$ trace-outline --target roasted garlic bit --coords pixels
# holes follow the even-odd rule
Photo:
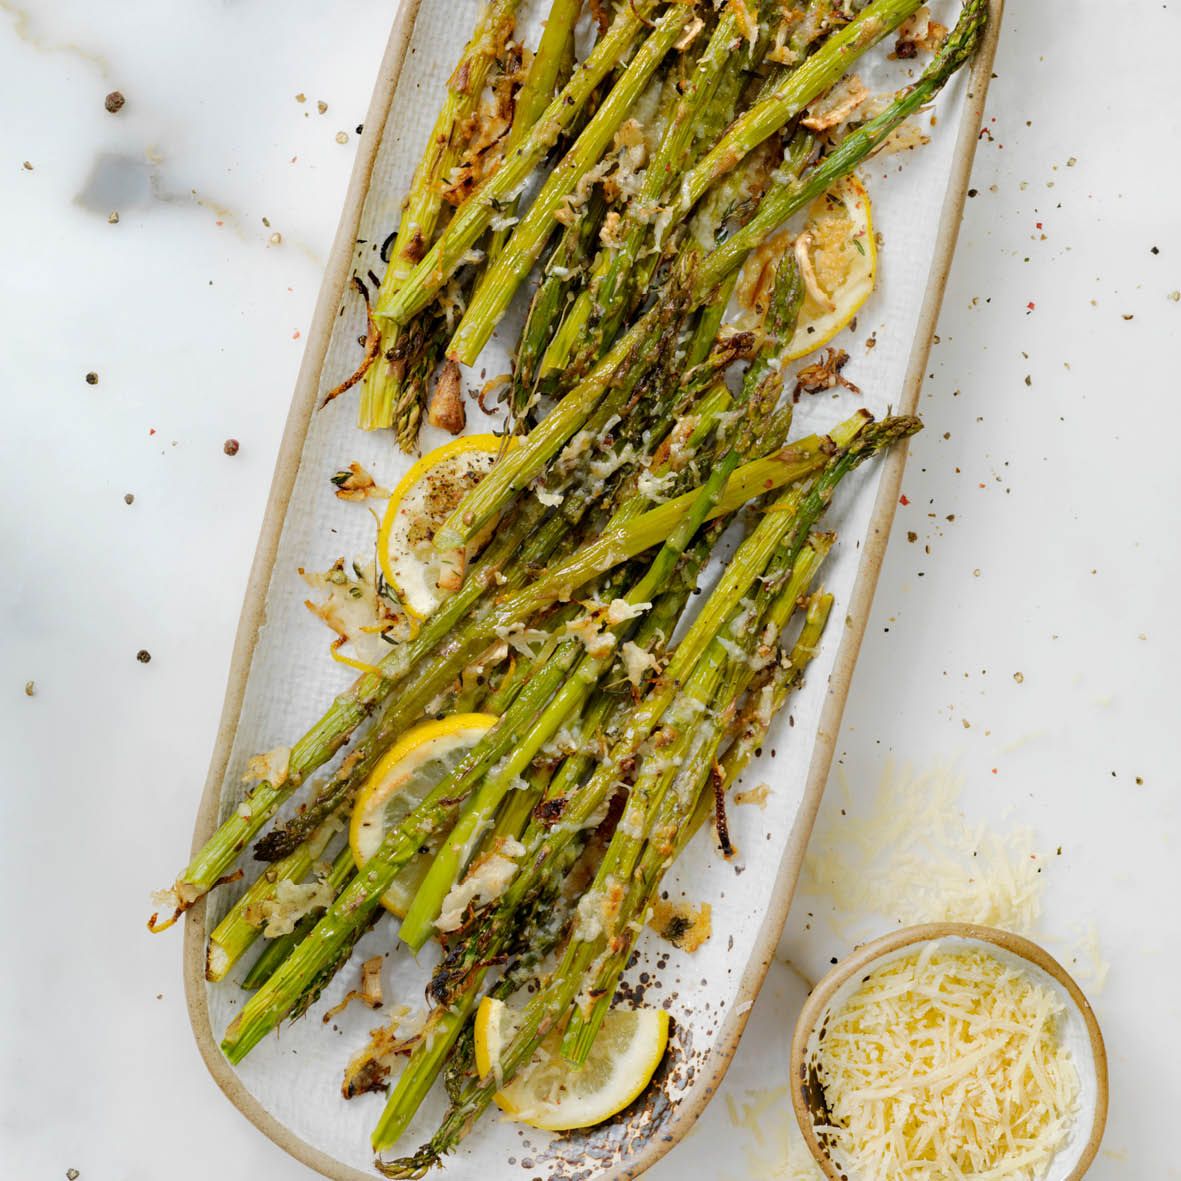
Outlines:
[[[461,376],[459,366],[455,361],[449,360],[443,366],[432,393],[428,413],[428,420],[431,425],[445,430],[454,435],[460,434],[467,420],[463,402]]]

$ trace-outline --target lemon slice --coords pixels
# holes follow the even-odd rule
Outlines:
[[[465,494],[488,473],[502,449],[515,441],[488,433],[460,437],[425,454],[413,465],[391,493],[378,535],[378,559],[384,576],[410,614],[420,620],[429,616],[444,595],[437,584],[441,570],[432,542],[438,527],[446,520]],[[484,540],[480,537],[471,546],[472,552]]]
[[[815,201],[810,208],[806,224],[794,244],[807,287],[795,333],[783,358],[789,361],[804,357],[826,344],[851,321],[875,287],[877,255],[869,196],[861,182],[849,176]]]
[[[469,712],[426,722],[411,729],[385,754],[357,795],[349,831],[349,844],[358,867],[363,867],[381,844],[387,832],[409,814],[497,721],[496,715]],[[382,897],[382,904],[399,918],[403,917],[430,866],[433,848],[410,861]]]
[[[555,1031],[543,1043],[533,1061],[495,1095],[495,1102],[511,1119],[548,1131],[563,1131],[592,1126],[608,1119],[632,1103],[649,1084],[667,1049],[670,1023],[668,1013],[660,1009],[610,1010],[601,1027],[585,1064],[576,1068],[561,1056],[561,1031]],[[517,1015],[513,1009],[493,997],[484,997],[477,1012],[474,1041],[477,1067],[482,1077],[491,1073],[516,1029]]]

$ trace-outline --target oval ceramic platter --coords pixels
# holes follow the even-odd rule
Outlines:
[[[738,855],[729,864],[716,857],[708,833],[700,834],[665,883],[670,897],[712,906],[712,938],[690,956],[645,933],[633,978],[649,973],[643,1003],[668,1007],[675,1021],[670,1051],[649,1093],[604,1127],[559,1138],[487,1117],[445,1165],[447,1178],[601,1178],[638,1176],[683,1136],[714,1093],[735,1050],[781,931],[825,780],[899,491],[905,458],[901,448],[852,476],[825,524],[839,535],[822,577],[838,604],[819,656],[745,784],[768,784],[762,803],[732,806],[730,824]],[[310,724],[350,675],[329,659],[323,626],[304,608],[307,587],[297,572],[372,552],[374,523],[365,505],[337,501],[329,477],[355,460],[390,488],[410,464],[387,434],[358,431],[354,399],[345,396],[316,413],[319,397],[355,367],[365,319],[348,277],[381,272],[380,245],[395,225],[403,193],[476,10],[476,0],[402,0],[375,92],[286,429],[240,625],[216,751],[195,825],[198,846],[240,800],[242,770],[251,755],[290,741]],[[859,174],[871,193],[881,245],[879,287],[837,343],[852,355],[845,373],[860,389],[801,401],[796,430],[823,430],[864,404],[876,414],[914,411],[957,233],[999,27],[1000,0],[995,0],[990,31],[970,71],[957,77],[921,121],[931,141],[919,150],[872,158]],[[309,1015],[259,1046],[239,1069],[229,1067],[217,1045],[244,1000],[236,978],[208,986],[203,976],[206,933],[237,896],[229,885],[189,912],[185,937],[186,983],[191,1021],[203,1056],[219,1085],[249,1119],[291,1154],[331,1179],[373,1178],[368,1136],[384,1104],[380,1093],[343,1101],[340,1072],[382,1016],[355,1004],[325,1024],[321,1016],[358,982],[355,965],[341,972]],[[421,1005],[429,952],[416,964],[385,919],[358,945],[356,960],[387,951],[382,983],[388,1004]],[[907,63],[888,63],[881,49],[861,76],[874,91],[899,83]],[[507,370],[507,350],[494,338],[467,383]],[[442,1100],[434,1095],[406,1136],[408,1148],[426,1137],[442,1112]],[[539,4],[526,4],[526,41],[534,40]],[[496,429],[472,407],[467,430]],[[932,8],[945,19],[959,7],[944,0]],[[424,450],[446,437],[427,431]]]

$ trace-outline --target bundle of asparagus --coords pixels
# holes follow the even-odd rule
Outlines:
[[[264,868],[211,934],[206,975],[222,980],[260,938],[259,912],[289,884],[308,880],[390,749],[425,716],[482,709],[489,726],[384,834],[360,867],[346,844],[322,878],[316,907],[267,945],[243,980],[255,992],[224,1034],[223,1051],[236,1064],[283,1021],[304,1013],[384,911],[381,899],[416,866],[398,936],[414,951],[441,937],[444,955],[430,982],[431,1013],[390,1093],[372,1141],[379,1152],[395,1143],[441,1073],[452,1100],[440,1129],[416,1155],[377,1165],[388,1176],[419,1176],[453,1148],[553,1030],[572,1069],[587,1060],[666,872],[690,838],[712,816],[721,850],[727,851],[724,797],[809,665],[833,601],[813,584],[834,539],[817,526],[839,483],[861,463],[920,428],[916,419],[856,414],[826,435],[789,439],[794,401],[784,394],[784,354],[813,281],[798,250],[779,253],[760,315],[728,324],[727,311],[742,265],[795,214],[828,192],[935,95],[972,54],[987,18],[986,0],[964,0],[959,19],[920,76],[861,122],[805,117],[865,53],[917,14],[919,0],[690,3],[630,0],[602,18],[593,48],[574,60],[581,0],[554,0],[534,54],[511,40],[518,0],[488,0],[454,74],[408,198],[371,322],[381,341],[361,372],[361,426],[394,428],[403,447],[414,445],[436,367],[473,363],[524,282],[546,254],[516,349],[506,403],[517,439],[434,532],[441,600],[419,627],[353,683],[297,742],[256,760],[257,782],[166,893],[172,921],[218,884],[307,778],[353,742],[328,779],[253,846]],[[528,982],[532,992],[490,1075],[472,1067],[471,1020],[483,995],[504,998]],[[697,610],[697,576],[729,526],[743,536],[719,580]],[[494,851],[506,870],[494,889],[474,882],[475,868]],[[461,914],[441,920],[460,890]]]

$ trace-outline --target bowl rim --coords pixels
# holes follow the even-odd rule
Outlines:
[[[987,943],[1028,962],[1051,976],[1066,992],[1079,1011],[1086,1029],[1096,1074],[1096,1100],[1089,1136],[1077,1163],[1063,1181],[1081,1181],[1097,1155],[1105,1131],[1109,1101],[1108,1071],[1105,1044],[1094,1010],[1076,981],[1051,954],[1031,940],[1004,930],[970,923],[943,922],[905,927],[860,946],[834,966],[814,987],[798,1017],[792,1039],[789,1075],[792,1106],[804,1140],[814,1160],[830,1181],[850,1181],[834,1165],[817,1138],[802,1084],[806,1078],[805,1061],[809,1037],[835,994],[847,981],[887,955],[910,946],[946,938],[962,938]]]

